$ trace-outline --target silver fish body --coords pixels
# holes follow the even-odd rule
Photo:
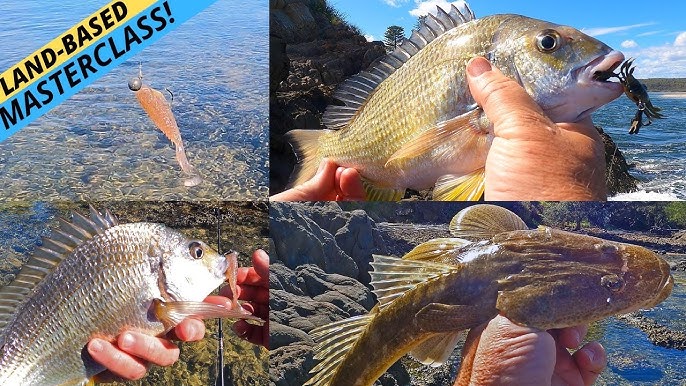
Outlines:
[[[112,341],[121,332],[131,329],[154,335],[164,333],[186,315],[166,315],[157,306],[160,302],[168,306],[199,304],[210,292],[224,281],[228,264],[226,257],[218,254],[202,242],[188,239],[180,233],[161,224],[147,223],[120,224],[108,211],[103,216],[91,208],[90,219],[74,213],[74,222],[61,221],[60,225],[35,253],[13,282],[0,290],[0,385],[83,385],[92,377],[104,369],[89,357],[84,347],[90,339],[97,337]]]

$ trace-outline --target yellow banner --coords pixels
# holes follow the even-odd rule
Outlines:
[[[39,78],[72,58],[95,42],[102,36],[126,22],[156,2],[156,0],[119,0],[111,2],[97,11],[15,65],[4,72],[0,76],[0,104],[5,102],[8,98],[30,85]]]

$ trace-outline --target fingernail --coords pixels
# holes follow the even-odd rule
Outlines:
[[[99,339],[95,339],[91,341],[88,347],[89,349],[89,351],[97,353],[102,352],[104,349],[104,347],[102,343]]]
[[[196,340],[200,339],[197,337],[198,332],[194,324],[193,323],[189,323],[187,327],[186,325],[186,332],[189,339],[190,340]]]
[[[589,348],[585,350],[590,362],[593,363],[596,355],[595,350]]]
[[[119,340],[119,347],[123,349],[128,349],[133,347],[135,343],[135,338],[129,333],[123,333]]]
[[[467,72],[473,77],[477,77],[488,71],[492,71],[492,67],[490,62],[484,58],[480,57],[475,58],[471,59],[467,66]]]
[[[328,159],[327,158],[323,158],[320,163],[320,164],[316,173],[316,175],[318,175],[323,172],[327,165],[328,161]]]
[[[575,329],[573,332],[573,336],[575,345],[575,347],[578,347],[581,343],[581,338],[580,333],[579,331]]]
[[[236,335],[244,339],[247,334],[248,330],[248,329],[246,325],[241,323],[235,323],[232,327],[232,329]]]

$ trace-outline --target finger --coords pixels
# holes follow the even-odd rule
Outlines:
[[[232,325],[232,329],[237,336],[250,342],[251,343],[264,346],[265,348],[269,349],[268,329],[268,322],[263,326],[258,326],[249,324],[242,320],[240,320]]]
[[[317,171],[314,177],[302,185],[302,191],[308,195],[309,195],[309,200],[319,200],[317,199],[331,200],[333,195],[335,194],[335,174],[338,166],[332,161],[325,158],[321,162]]]
[[[607,358],[605,349],[599,342],[590,342],[585,345],[574,353],[573,357],[579,369],[585,385],[592,385],[597,379],[607,365]]]
[[[345,168],[340,175],[340,181],[338,181],[341,193],[345,200],[352,200],[359,201],[365,199],[365,192],[361,177],[358,171],[353,168]]]
[[[547,127],[553,131],[555,127],[538,105],[518,83],[504,75],[501,71],[491,65],[489,61],[482,57],[477,57],[470,60],[467,65],[467,79],[471,93],[478,105],[482,107],[490,121],[494,126],[496,136],[503,137],[509,137],[516,133],[510,132],[511,128],[532,127]],[[545,123],[545,125],[531,125],[532,121]]]
[[[257,276],[250,277],[246,278],[245,284],[262,285],[268,288],[269,272],[269,257],[267,253],[262,249],[258,249],[253,252],[252,259],[253,264],[254,272]]]
[[[137,380],[143,378],[147,372],[147,367],[139,360],[115,347],[111,342],[96,338],[91,340],[87,346],[88,352],[94,360],[101,364],[116,375],[129,380]]]
[[[169,340],[164,339],[136,332],[125,332],[118,337],[117,344],[120,349],[125,352],[136,357],[161,366],[168,366],[176,362],[179,356],[179,348]]]
[[[335,180],[335,187],[337,196],[337,200],[338,199],[345,196],[341,188],[341,176],[346,169],[345,167],[339,166],[336,171]]]
[[[204,323],[200,320],[191,318],[187,318],[177,325],[168,336],[171,339],[175,339],[188,342],[193,341],[198,341],[203,339],[205,334],[205,327]]]
[[[578,326],[560,329],[558,335],[558,342],[564,347],[569,349],[573,349],[578,348],[585,336],[588,330],[587,324]]]

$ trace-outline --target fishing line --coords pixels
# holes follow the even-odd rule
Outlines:
[[[223,330],[223,323],[221,318],[217,318],[218,324],[218,332],[217,337],[218,341],[217,354],[217,359],[216,363],[217,367],[217,376],[215,382],[215,386],[224,386],[224,353]],[[221,231],[220,227],[221,221],[221,210],[218,206],[215,210],[215,215],[217,220],[216,224],[217,242],[217,249],[218,253],[222,254],[221,243]]]

